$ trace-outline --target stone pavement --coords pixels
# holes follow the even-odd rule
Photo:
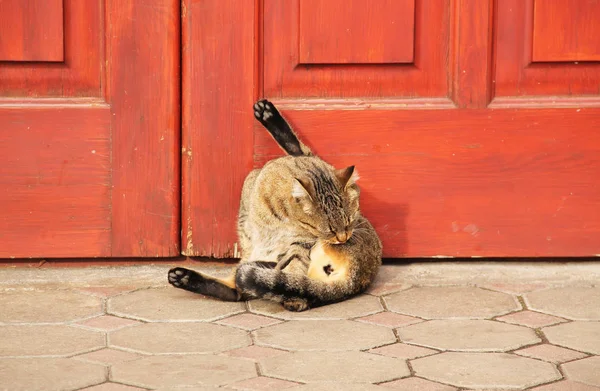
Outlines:
[[[79,390],[94,391],[177,390],[367,390],[418,390],[429,391],[513,389],[584,391],[600,390],[600,263],[498,262],[425,262],[386,264],[369,292],[348,301],[300,313],[289,313],[271,302],[225,303],[168,287],[165,275],[171,264],[114,267],[54,268],[0,267],[0,390]],[[225,275],[230,268],[196,263],[194,269]]]

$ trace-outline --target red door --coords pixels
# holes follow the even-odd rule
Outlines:
[[[0,258],[17,257],[63,257],[166,256],[179,254],[179,24],[180,6],[176,0],[163,1],[107,0],[100,1],[54,0],[35,1],[0,0]]]
[[[363,209],[381,235],[386,257],[559,256],[587,256],[600,254],[600,24],[600,1],[563,0],[201,0],[184,0],[183,37],[183,251],[187,255],[237,256],[235,222],[241,185],[247,172],[282,153],[264,130],[254,122],[250,106],[258,96],[273,100],[315,152],[338,167],[355,164],[361,175]]]

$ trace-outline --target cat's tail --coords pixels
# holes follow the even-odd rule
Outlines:
[[[341,281],[330,283],[315,280],[303,275],[264,267],[259,263],[249,262],[239,265],[236,274],[236,286],[245,298],[263,298],[282,303],[295,301],[300,302],[305,302],[306,306],[296,309],[298,311],[337,302],[359,293],[351,281]]]
[[[313,156],[312,151],[303,143],[299,139],[289,124],[270,101],[264,99],[257,101],[254,105],[254,113],[255,117],[269,132],[282,149],[288,154],[294,156]]]

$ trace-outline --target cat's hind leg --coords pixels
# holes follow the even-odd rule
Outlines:
[[[269,132],[286,153],[293,156],[311,156],[312,152],[307,146],[300,141],[288,123],[279,112],[272,103],[264,99],[254,103],[254,114],[256,118]]]
[[[226,279],[218,279],[214,277],[202,274],[186,268],[176,267],[168,271],[168,282],[175,287],[192,292],[197,293],[227,301],[237,301],[241,300],[241,294],[237,291],[235,283],[235,274]]]

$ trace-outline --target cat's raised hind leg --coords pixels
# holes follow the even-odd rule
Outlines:
[[[307,146],[300,141],[289,124],[270,101],[264,99],[256,102],[253,107],[255,117],[269,132],[286,153],[293,156],[311,156],[312,152]]]
[[[192,292],[197,293],[227,301],[237,301],[241,300],[241,296],[235,286],[235,274],[226,279],[219,279],[206,275],[197,272],[186,268],[176,267],[168,271],[168,282],[175,287]]]

